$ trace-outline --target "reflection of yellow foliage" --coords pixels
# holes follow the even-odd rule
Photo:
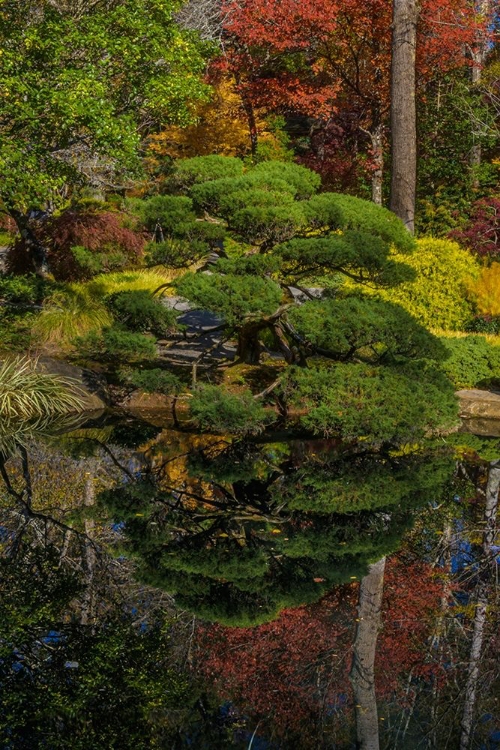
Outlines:
[[[489,267],[483,268],[479,277],[476,282],[471,285],[471,291],[474,296],[478,311],[482,314],[496,316],[500,315],[500,263],[495,262]]]
[[[159,470],[160,486],[182,488],[197,495],[211,497],[212,491],[210,484],[191,476],[188,467],[188,457],[192,452],[203,448],[207,449],[212,445],[218,445],[222,442],[220,436],[213,436],[206,434],[199,435],[179,432],[172,430],[166,429],[146,448],[148,457],[153,467]],[[196,507],[196,502],[185,498],[184,503],[188,506]]]

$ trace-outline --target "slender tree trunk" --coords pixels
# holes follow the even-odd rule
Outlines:
[[[383,205],[383,169],[384,165],[383,142],[383,127],[380,123],[370,134],[372,149],[372,156],[374,167],[372,175],[372,201],[378,205]]]
[[[479,29],[476,33],[476,39],[472,51],[472,86],[477,87],[480,85],[482,74],[488,51],[487,39],[483,30]],[[472,182],[475,189],[479,188],[478,170],[481,165],[482,157],[482,151],[480,139],[481,135],[480,128],[473,120],[472,125],[473,146],[471,150],[470,159],[470,163],[472,170]],[[491,18],[491,0],[480,0],[477,4],[477,10],[479,14],[485,18]]]
[[[416,39],[417,23],[420,9],[417,0],[393,0],[392,66],[391,71],[391,124],[392,158],[391,190],[390,209],[402,220],[409,231],[414,233],[414,225],[416,194],[417,145],[416,140],[416,96],[415,91]]]
[[[80,620],[82,625],[89,625],[93,623],[95,611],[95,591],[94,583],[96,560],[96,555],[93,543],[93,539],[95,528],[95,521],[91,518],[85,518],[84,525],[85,534],[87,538],[84,543],[83,558],[83,566],[85,573],[86,585],[83,597]],[[92,508],[95,503],[95,489],[93,477],[87,471],[87,478],[85,483],[84,498],[84,504],[86,508]]]
[[[242,94],[242,102],[247,118],[250,138],[252,158],[256,156],[258,141],[258,137],[257,126],[253,104],[250,98],[247,94]]]
[[[483,554],[486,571],[478,573],[481,577],[478,587],[471,648],[469,659],[468,671],[461,725],[460,750],[469,750],[472,738],[472,732],[479,673],[487,614],[489,586],[488,581],[492,558],[491,547],[494,542],[496,533],[496,521],[500,483],[500,460],[490,463],[486,492],[485,507],[485,528],[483,534]]]
[[[381,622],[381,607],[383,592],[385,565],[385,557],[378,562],[370,566],[368,574],[361,580],[358,609],[358,621],[354,646],[353,660],[350,675],[350,680],[354,691],[357,743],[357,747],[361,750],[379,750],[379,727],[375,688],[374,664],[376,652],[376,644]]]

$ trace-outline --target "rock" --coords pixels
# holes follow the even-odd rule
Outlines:
[[[41,372],[53,374],[76,381],[76,386],[82,391],[83,407],[85,411],[96,411],[105,409],[107,400],[106,382],[104,378],[97,373],[70,364],[66,362],[49,357],[43,356],[38,359],[38,361],[36,369]]]
[[[457,392],[460,408],[460,418],[465,419],[479,418],[491,420],[500,419],[500,394],[492,393],[493,392],[476,389],[462,390]]]

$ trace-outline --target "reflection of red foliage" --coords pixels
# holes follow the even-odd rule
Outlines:
[[[377,692],[384,700],[393,694],[400,701],[404,693],[403,683],[411,672],[414,678],[442,678],[444,674],[441,666],[430,651],[426,653],[426,644],[432,629],[432,620],[439,608],[443,594],[445,582],[441,571],[437,572],[429,565],[420,561],[408,561],[401,557],[396,557],[387,563],[384,586],[383,615],[383,627],[378,639],[376,663],[377,683]]]
[[[341,592],[329,595],[316,605],[284,611],[277,621],[254,628],[238,629],[219,626],[201,626],[198,635],[198,669],[214,682],[217,692],[224,698],[229,696],[241,710],[269,724],[264,728],[280,736],[301,736],[300,747],[315,748],[320,723],[326,721],[323,712],[334,720],[346,701],[348,671],[350,666],[349,645],[352,639],[353,625],[352,613],[356,595],[355,587],[345,587]],[[308,728],[310,746],[302,735],[304,727]]]
[[[199,625],[195,661],[197,670],[212,682],[221,699],[231,699],[242,712],[261,722],[262,730],[292,742],[294,737],[301,748],[321,748],[321,733],[340,732],[352,707],[351,691],[348,677],[356,623],[358,586],[343,586],[312,606],[284,611],[276,621],[254,628],[239,629],[213,625]],[[428,564],[396,557],[387,562],[383,606],[383,627],[377,641],[376,680],[379,701],[394,700],[405,703],[408,676],[425,679],[445,674],[439,664],[428,656],[428,641],[432,628],[432,616],[440,606],[444,582]]]
[[[47,251],[47,257],[51,271],[58,280],[70,281],[88,278],[90,274],[78,264],[71,250],[72,247],[82,247],[89,252],[102,254],[103,270],[110,270],[135,263],[144,248],[144,238],[139,234],[124,226],[125,215],[117,212],[101,212],[89,210],[67,210],[57,217],[40,224],[37,234]],[[9,255],[8,262],[9,268],[14,272],[22,273],[33,269],[25,267],[27,259],[22,240],[18,240]],[[110,259],[109,267],[106,262],[106,256]]]

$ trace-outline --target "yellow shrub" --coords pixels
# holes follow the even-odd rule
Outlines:
[[[479,277],[480,266],[470,253],[453,241],[428,237],[417,239],[416,249],[412,255],[394,254],[394,259],[412,267],[416,273],[415,279],[381,292],[383,298],[401,305],[424,325],[430,328],[448,330],[461,330],[474,313],[474,304],[470,290],[472,282]],[[498,297],[500,304],[500,293]]]
[[[482,269],[479,276],[470,286],[470,291],[477,307],[478,312],[484,315],[500,316],[500,263],[494,262],[488,267]]]

